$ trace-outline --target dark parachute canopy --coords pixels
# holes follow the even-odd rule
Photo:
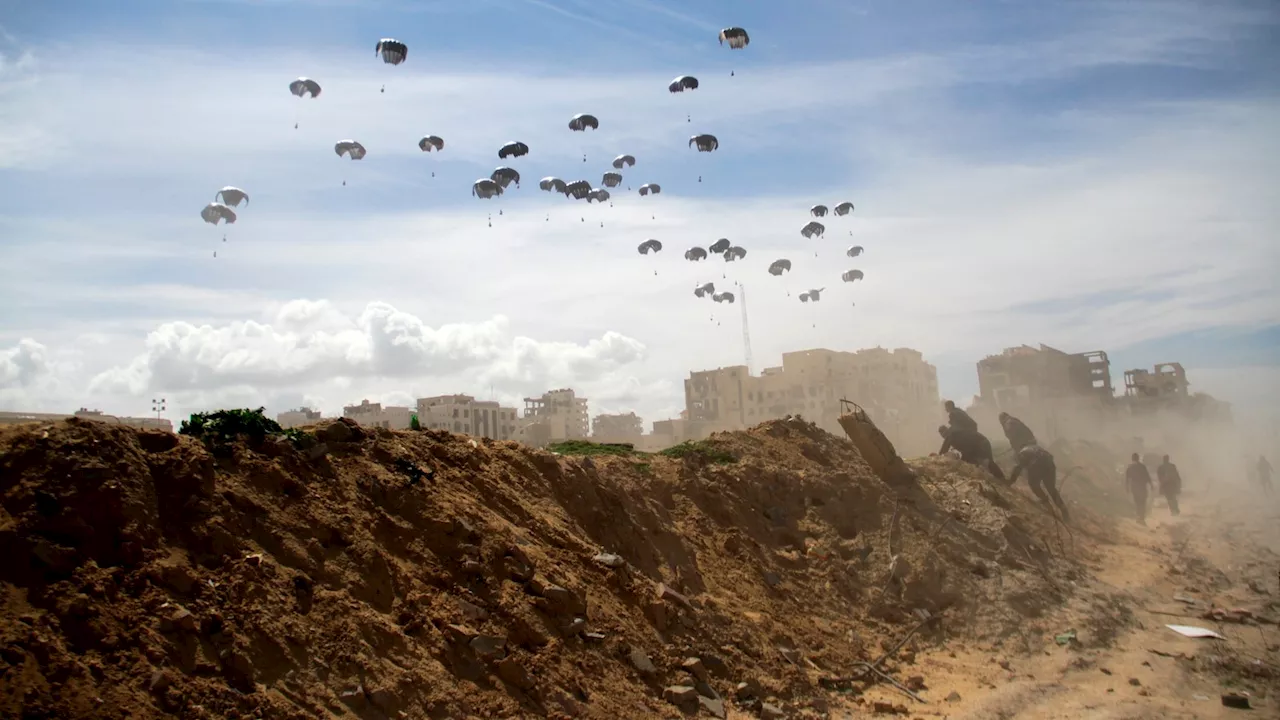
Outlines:
[[[612,162],[612,166],[616,169],[620,170],[626,167],[633,167],[636,162],[636,158],[629,154],[624,154],[616,157]]]
[[[640,243],[637,249],[640,254],[648,254],[651,252],[658,252],[662,250],[662,243],[655,239],[650,239],[641,243]]]
[[[785,271],[791,271],[792,264],[790,260],[785,258],[776,260],[769,266],[768,271],[771,275],[780,276]]]
[[[719,34],[719,42],[722,45],[728,42],[730,49],[744,49],[750,42],[749,36],[746,30],[740,27],[730,27],[722,30]]]
[[[473,185],[472,190],[472,194],[481,199],[489,199],[503,194],[503,186],[491,178],[483,178],[476,181]]]
[[[844,216],[854,211],[854,204],[846,201],[841,203],[834,208],[834,211],[837,216]]]
[[[290,83],[289,88],[291,94],[300,98],[309,96],[313,98],[318,97],[321,93],[321,87],[317,81],[304,77],[300,77]]]
[[[661,194],[661,186],[656,183],[647,183],[639,187],[638,193],[642,196],[646,196],[650,194]]]
[[[708,258],[708,254],[706,250],[700,247],[692,247],[685,252],[684,255],[685,259],[694,262]]]
[[[846,254],[849,257],[857,257],[861,255],[864,250],[862,246],[858,245],[854,245],[847,249]]]
[[[727,262],[731,262],[745,258],[747,251],[743,248],[739,246],[732,246],[724,251],[724,260]]]
[[[580,200],[584,199],[588,199],[593,191],[591,184],[585,180],[580,180],[569,183],[565,186],[564,193],[569,197]]]
[[[375,48],[375,54],[380,54],[384,62],[388,64],[397,65],[405,61],[407,57],[407,46],[403,43],[397,40],[389,38],[384,38],[379,40]]]
[[[696,77],[684,75],[678,77],[671,81],[668,87],[670,93],[679,93],[688,90],[696,90],[699,86],[699,82]]]
[[[553,191],[565,194],[567,188],[566,183],[558,177],[549,176],[540,180],[539,185],[540,189],[546,191]]]
[[[584,131],[588,128],[594,130],[598,130],[599,126],[599,121],[594,115],[588,114],[579,114],[572,117],[568,124],[568,128],[572,131]]]
[[[505,190],[513,181],[518,187],[520,183],[520,174],[515,169],[508,167],[497,167],[491,174],[490,178],[501,186]]]
[[[726,238],[721,238],[709,246],[708,250],[713,253],[719,254],[727,251],[731,246],[731,242]]]
[[[529,153],[529,146],[523,142],[513,141],[503,145],[498,152],[499,159],[505,159],[508,157],[521,157]]]
[[[804,226],[801,230],[801,234],[806,238],[811,238],[815,236],[821,237],[825,231],[825,226],[815,221],[811,221]]]
[[[700,152],[711,152],[718,149],[718,140],[714,135],[708,134],[701,134],[690,137],[688,145],[694,147]]]
[[[421,138],[418,144],[419,148],[424,152],[439,151],[443,149],[445,143],[441,137],[434,135],[429,135]]]
[[[857,269],[853,269],[843,273],[841,277],[843,282],[852,282],[863,279],[864,275],[863,271]]]

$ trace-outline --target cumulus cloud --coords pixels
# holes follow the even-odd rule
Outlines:
[[[540,341],[511,333],[509,320],[501,315],[477,324],[452,323],[432,328],[416,316],[383,302],[371,302],[357,315],[345,315],[327,301],[303,300],[284,303],[273,322],[237,321],[217,326],[175,322],[164,323],[147,335],[144,352],[125,365],[104,370],[90,382],[90,393],[125,394],[230,390],[237,388],[300,388],[337,378],[358,379],[380,378],[392,383],[410,378],[471,376],[490,384],[535,388],[550,383],[593,383],[608,374],[644,359],[647,350],[641,342],[612,331],[584,344]]]

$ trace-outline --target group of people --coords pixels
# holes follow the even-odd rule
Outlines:
[[[938,454],[945,454],[954,449],[964,461],[986,469],[998,480],[1011,487],[1024,473],[1032,491],[1052,512],[1055,507],[1064,521],[1069,519],[1068,508],[1057,490],[1057,468],[1053,455],[1038,443],[1033,432],[1024,422],[1004,412],[1000,413],[999,420],[1003,431],[1015,453],[1016,465],[1007,479],[995,460],[990,440],[978,430],[977,422],[967,413],[948,399],[944,406],[948,416],[948,424],[940,426],[938,430],[944,441]]]
[[[1135,452],[1131,456],[1131,462],[1126,469],[1125,476],[1126,485],[1134,501],[1138,521],[1144,525],[1147,510],[1148,490],[1154,487],[1166,498],[1171,514],[1175,516],[1180,514],[1177,497],[1182,487],[1182,481],[1178,469],[1170,460],[1170,455],[1164,455],[1156,473],[1157,479],[1153,481],[1147,465],[1143,463],[1139,454]]]

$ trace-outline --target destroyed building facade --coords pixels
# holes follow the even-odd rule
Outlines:
[[[519,420],[515,408],[503,407],[496,401],[483,401],[469,395],[454,394],[419,398],[416,403],[419,425],[422,429],[445,430],[498,440],[509,440],[515,436]]]

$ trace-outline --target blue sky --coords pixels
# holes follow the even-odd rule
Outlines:
[[[755,355],[761,365],[797,348],[918,347],[938,365],[944,394],[963,398],[975,390],[974,362],[1009,345],[1044,343],[1066,350],[1108,349],[1118,370],[1175,359],[1204,374],[1203,388],[1264,409],[1280,401],[1275,282],[1280,108],[1280,13],[1270,1],[1109,0],[1062,2],[708,2],[544,0],[262,0],[0,3],[0,404],[39,410],[94,403],[122,413],[145,410],[153,393],[174,397],[175,412],[229,402],[315,403],[332,412],[347,402],[465,391],[514,399],[556,384],[580,385],[598,410],[631,410],[656,420],[679,409],[686,371],[742,362],[739,308],[696,302],[688,289],[706,279],[747,287]],[[542,175],[597,181],[613,156],[626,152],[639,158],[609,207],[584,207],[537,191]],[[515,162],[524,186],[490,202],[470,197],[470,183],[499,165],[495,150],[506,140],[525,140],[533,151]],[[198,211],[223,184],[245,187],[252,199],[225,233],[200,222]],[[721,237],[748,247],[748,259],[732,266],[684,263],[682,249]],[[856,203],[852,218],[829,218],[820,242],[799,237],[810,204]],[[374,57],[373,44],[389,35],[410,45],[408,62],[392,68]],[[348,136],[365,142],[370,155],[358,164],[335,158],[331,144]],[[753,42],[740,52],[716,44],[719,27],[746,26]],[[291,98],[285,86],[305,74],[326,88],[316,101]],[[564,125],[578,111],[600,116],[600,131],[571,134]],[[700,90],[673,97],[664,86],[680,73],[700,77]],[[695,154],[684,143],[700,131],[718,135],[720,151]],[[428,132],[446,137],[446,151],[424,156],[415,141]],[[778,256],[795,260],[794,273],[775,280],[762,270]],[[821,306],[801,306],[794,298],[807,287],[829,287]],[[653,236],[667,244],[661,256],[639,258],[634,245]],[[855,265],[868,273],[863,284],[841,287],[839,272]],[[1237,386],[1242,367],[1263,380],[1264,394]],[[635,185],[661,182],[664,194],[640,200]],[[867,249],[856,262],[842,253],[852,243]]]

